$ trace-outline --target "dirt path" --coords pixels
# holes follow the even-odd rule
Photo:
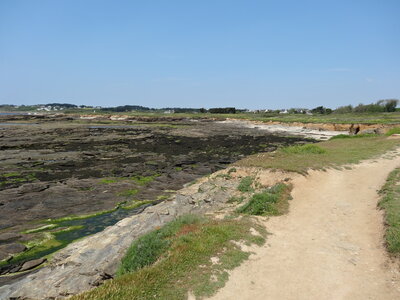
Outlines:
[[[248,261],[233,271],[227,284],[213,299],[264,299],[400,299],[400,269],[389,263],[383,243],[383,215],[376,207],[379,198],[377,192],[384,183],[389,172],[400,165],[400,157],[391,160],[381,159],[362,163],[350,170],[313,171],[310,176],[296,178],[294,182],[293,198],[289,214],[265,221],[266,228],[271,233],[265,246],[257,249]]]

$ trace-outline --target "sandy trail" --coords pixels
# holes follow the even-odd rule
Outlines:
[[[266,229],[271,233],[265,246],[255,249],[255,254],[238,268],[232,271],[228,283],[211,299],[280,299],[400,299],[400,281],[399,268],[389,262],[383,242],[383,213],[377,209],[378,191],[384,183],[389,172],[400,165],[400,156],[390,160],[382,158],[377,160],[366,161],[348,170],[312,171],[308,177],[299,177],[294,180],[294,187],[289,214],[271,218],[265,222]]]

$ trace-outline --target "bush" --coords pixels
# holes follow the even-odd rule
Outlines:
[[[332,109],[328,108],[326,108],[323,106],[319,106],[315,108],[310,111],[314,114],[328,114],[332,113]]]
[[[282,148],[282,151],[289,154],[321,154],[326,153],[326,150],[322,148],[317,145],[311,144],[307,144],[305,145],[299,145]]]

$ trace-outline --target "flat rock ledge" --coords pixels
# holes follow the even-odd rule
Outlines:
[[[349,129],[337,128],[341,130],[331,130],[335,128],[327,128],[315,126],[312,129],[303,125],[311,126],[308,124],[302,124],[302,126],[298,123],[279,124],[271,123],[265,123],[257,121],[253,121],[232,119],[229,119],[224,121],[220,121],[219,123],[229,124],[249,128],[254,128],[277,134],[283,135],[294,136],[300,136],[313,139],[320,140],[320,141],[327,140],[332,137],[341,134],[348,134],[352,131]]]
[[[237,175],[228,180],[223,176],[217,176],[227,170],[223,170],[203,178],[181,190],[169,199],[157,205],[145,208],[142,213],[126,218],[98,233],[69,245],[55,254],[47,265],[21,278],[10,284],[0,287],[0,299],[59,299],[83,292],[101,284],[105,280],[112,278],[125,251],[136,238],[169,222],[179,216],[190,213],[202,214],[215,212],[227,207],[226,203],[232,195],[236,192],[240,177],[247,175],[242,172],[237,172]]]

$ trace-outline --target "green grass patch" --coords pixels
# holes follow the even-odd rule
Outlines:
[[[237,172],[237,170],[234,166],[232,169],[231,167],[228,171],[228,175],[229,174]]]
[[[254,194],[251,198],[250,201],[237,209],[236,212],[245,214],[265,216],[266,215],[280,215],[287,212],[289,206],[288,201],[290,198],[290,193],[291,187],[282,183],[280,183],[262,192]]]
[[[119,178],[115,177],[117,178],[104,178],[100,180],[100,183],[103,184],[110,184],[115,183],[119,181],[123,180],[123,178]]]
[[[118,276],[95,289],[76,296],[71,299],[169,299],[173,300],[186,299],[190,289],[196,297],[207,297],[213,295],[216,290],[224,285],[228,278],[227,270],[235,268],[251,254],[244,252],[231,241],[241,241],[247,244],[253,244],[262,245],[265,241],[265,229],[248,218],[224,220],[211,220],[204,217],[189,215],[180,218],[155,231],[148,233],[133,243],[123,260],[118,270]],[[219,263],[215,264],[211,263],[211,257],[219,257]],[[255,229],[262,235],[256,236],[251,234],[251,228]]]
[[[341,134],[334,136],[330,138],[330,140],[341,139],[353,139],[369,137],[377,137],[380,135],[376,134],[364,134],[350,135]]]
[[[322,148],[317,145],[313,144],[307,144],[303,145],[298,145],[286,147],[281,149],[284,152],[288,154],[321,154],[326,152],[326,150]]]
[[[400,134],[400,127],[393,127],[395,128],[391,128],[386,134],[388,136],[390,136],[394,134]]]
[[[380,191],[382,197],[379,203],[379,207],[385,210],[385,223],[387,224],[385,237],[388,251],[396,255],[400,255],[400,168],[398,168],[393,171],[389,175],[385,184]]]
[[[299,153],[288,153],[285,151],[277,151],[273,153],[262,153],[249,156],[234,164],[245,167],[258,167],[274,169],[278,169],[302,173],[306,173],[310,169],[318,169],[356,163],[363,160],[377,157],[388,151],[400,146],[400,140],[390,139],[384,136],[373,137],[337,139],[321,142],[316,145],[326,151],[323,153],[311,153],[307,152]]]
[[[254,190],[252,186],[254,179],[255,178],[251,176],[247,176],[243,178],[242,178],[237,188],[239,191],[244,192],[250,192],[254,191]]]
[[[140,176],[140,175],[129,177],[129,179],[135,181],[137,184],[142,185],[146,185],[146,184],[151,182],[157,177],[161,175],[159,174],[154,174],[156,175],[146,176]]]

